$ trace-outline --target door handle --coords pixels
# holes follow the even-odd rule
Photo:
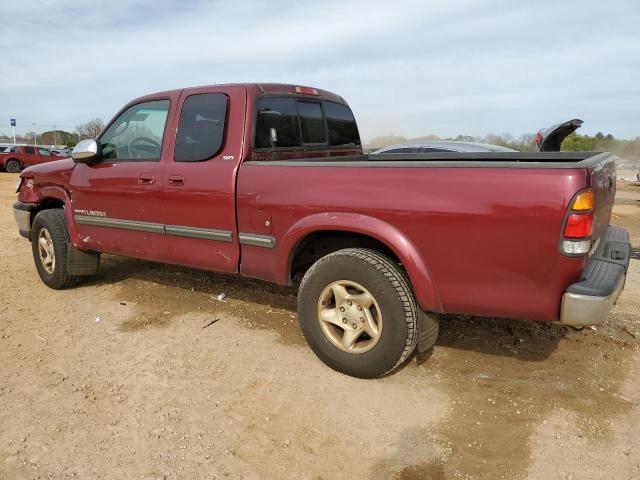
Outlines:
[[[139,175],[138,180],[138,184],[152,184],[155,182],[155,178],[153,174],[144,174],[144,173]]]
[[[184,185],[184,178],[180,175],[169,175],[168,180],[169,184],[175,186],[180,186]]]

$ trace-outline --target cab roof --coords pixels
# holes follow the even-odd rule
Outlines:
[[[256,96],[265,95],[286,95],[312,97],[316,97],[320,99],[327,100],[344,104],[347,104],[343,97],[328,91],[322,89],[300,85],[281,83],[227,83],[225,84],[215,84],[211,85],[187,87],[182,89],[178,89],[153,93],[137,98],[135,101],[152,97],[179,93],[183,91],[200,90],[208,88],[217,89],[228,87],[241,87],[246,88],[250,95]]]

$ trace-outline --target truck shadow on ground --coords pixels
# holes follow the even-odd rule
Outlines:
[[[169,325],[176,316],[191,313],[209,313],[213,316],[232,315],[249,327],[269,329],[276,332],[279,338],[286,344],[305,345],[304,340],[297,325],[296,312],[296,292],[294,288],[283,287],[262,281],[127,258],[104,255],[99,274],[86,280],[84,285],[95,286],[110,284],[118,287],[117,300],[123,303],[132,303],[136,305],[132,317],[120,326],[123,331],[133,331],[147,327],[161,327]],[[568,331],[567,327],[560,325],[507,319],[483,318],[464,315],[442,315],[438,345],[455,349],[473,351],[484,354],[514,357],[524,361],[541,361],[548,357]],[[216,299],[222,292],[226,296],[221,300]],[[421,359],[429,356],[422,354]]]

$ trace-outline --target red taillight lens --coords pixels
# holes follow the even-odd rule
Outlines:
[[[591,236],[592,230],[593,216],[591,212],[587,214],[572,214],[567,217],[567,219],[564,231],[564,237],[569,238],[583,238]]]

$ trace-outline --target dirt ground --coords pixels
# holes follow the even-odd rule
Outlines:
[[[640,260],[632,260],[625,290],[605,325],[579,332],[557,325],[448,315],[442,322],[440,338],[430,358],[409,362],[398,373],[380,380],[364,381],[341,375],[324,366],[305,345],[296,322],[294,292],[262,283],[105,255],[98,275],[72,291],[52,291],[39,282],[32,260],[29,243],[18,236],[11,211],[16,176],[2,173],[0,181],[0,479],[241,479],[283,478],[300,479],[629,479],[640,477]],[[640,187],[620,184],[614,222],[631,230],[634,247],[640,247]],[[219,292],[227,293],[223,301],[215,299]]]

